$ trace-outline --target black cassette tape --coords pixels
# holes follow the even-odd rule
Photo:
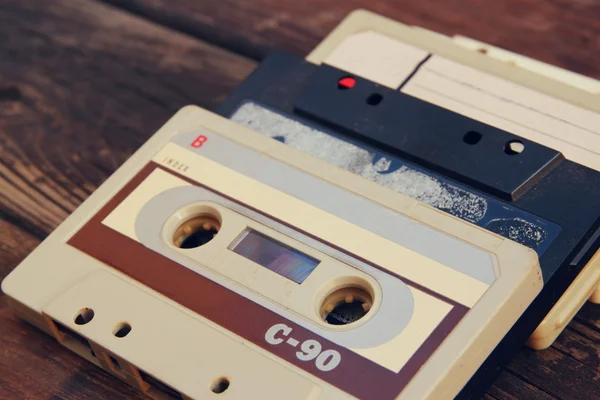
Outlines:
[[[539,257],[544,283],[542,291],[461,392],[459,398],[470,398],[481,394],[530,335],[596,253],[600,244],[600,173],[566,159],[560,152],[519,136],[472,119],[325,64],[318,66],[291,54],[277,53],[268,57],[254,72],[218,109],[218,113],[238,123],[347,170],[535,250]]]

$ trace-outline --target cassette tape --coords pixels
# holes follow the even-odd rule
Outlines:
[[[284,53],[271,55],[217,110],[219,114],[277,140],[469,222],[534,249],[539,256],[545,285],[539,296],[461,393],[463,399],[481,394],[526,340],[531,347],[541,349],[550,345],[588,298],[599,302],[600,263],[599,246],[600,156],[598,98],[592,86],[588,92],[578,88],[587,80],[526,64],[526,69],[466,48],[468,40],[458,38],[460,45],[445,36],[400,24],[361,10],[350,15],[306,60]],[[541,68],[545,75],[536,74]]]
[[[60,343],[156,399],[205,399],[224,394],[230,399],[450,399],[460,390],[545,285],[536,251],[284,144],[193,105],[181,110],[122,166],[1,283],[15,313],[56,338]]]
[[[366,11],[358,10],[352,14],[306,58],[317,64],[329,64],[393,88],[401,81],[397,89],[407,94],[513,133],[562,152],[567,158],[596,170],[600,170],[600,81],[587,77],[461,36],[449,37],[418,27],[409,27]],[[551,345],[587,299],[600,304],[600,263],[588,263],[527,341],[528,345],[535,349],[542,349]]]

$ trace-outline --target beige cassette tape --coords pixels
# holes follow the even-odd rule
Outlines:
[[[313,63],[330,65],[474,119],[515,134],[562,152],[567,158],[600,172],[600,82],[596,80],[467,38],[459,36],[452,38],[422,28],[408,26],[364,10],[357,10],[348,16],[306,59]],[[586,301],[600,303],[600,253],[587,264],[528,341],[528,345],[535,349],[543,349],[550,346]]]
[[[156,399],[206,399],[220,394],[229,399],[448,399],[454,397],[543,287],[538,259],[532,250],[456,218],[194,106],[184,107],[2,282],[2,287],[17,315],[54,336],[60,343]]]

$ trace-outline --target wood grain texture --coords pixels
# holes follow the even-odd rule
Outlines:
[[[358,8],[368,9],[404,23],[419,26],[449,35],[461,34],[591,76],[600,77],[600,2],[593,0],[430,0],[426,1],[400,0],[375,1],[369,0],[324,1],[320,0],[220,0],[217,7],[213,0],[181,0],[174,2],[167,0],[102,0],[197,36],[227,46],[233,46],[241,52],[259,59],[271,50],[286,50],[305,55],[348,13]]]
[[[0,195],[4,215],[17,219],[40,238],[50,232],[151,134],[179,108],[190,103],[211,107],[224,97],[255,65],[250,61],[94,2],[86,1],[9,1],[0,5],[0,102],[1,136]]]
[[[48,2],[28,1],[0,1],[0,281],[11,270],[138,147],[180,107],[192,103],[211,108],[249,73],[255,64],[249,60],[95,2],[66,0]],[[128,399],[145,397],[88,362],[67,351],[51,338],[12,316],[6,306],[6,297],[0,297],[0,399]]]
[[[260,59],[271,49],[283,49],[305,54],[352,9],[365,6],[393,18],[448,34],[460,33],[600,78],[600,3],[594,0],[508,0],[493,2],[482,0],[387,1],[247,0],[108,0],[116,8],[92,0],[0,0],[0,280],[46,236],[179,107],[191,103],[210,108],[227,95],[256,65],[247,58]],[[4,298],[0,295],[0,399],[110,399],[143,398],[127,386],[64,349],[52,339],[10,316]],[[524,349],[487,394],[485,399],[600,399],[600,307],[587,304],[551,349],[539,353]]]

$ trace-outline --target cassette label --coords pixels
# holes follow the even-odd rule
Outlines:
[[[477,268],[464,263],[450,266],[457,250],[443,245],[443,235],[437,233],[437,251],[428,251],[432,259],[404,247],[395,246],[396,241],[405,244],[407,238],[396,236],[389,225],[411,223],[405,218],[346,191],[347,207],[337,210],[350,220],[353,201],[369,212],[369,221],[354,218],[356,226],[306,203],[339,199],[342,190],[300,171],[290,173],[289,167],[206,131],[178,135],[168,144],[103,208],[68,241],[70,245],[111,266],[237,335],[354,396],[362,398],[394,398],[418,371],[494,280],[494,267],[490,256],[466,244],[462,250],[474,255]],[[373,309],[350,330],[331,329],[316,318],[304,301],[335,273],[372,288],[369,306]],[[218,234],[208,244],[231,250],[218,256],[209,253],[200,266],[194,253],[164,244],[163,222],[186,206],[198,202],[209,204],[223,218]],[[302,279],[293,279],[293,271],[281,272],[299,260],[307,266]],[[300,198],[302,191],[312,191],[305,204],[283,192],[290,191]],[[237,169],[262,182],[249,191],[247,180]],[[367,230],[388,225],[377,233],[390,238],[379,238]],[[388,218],[388,224],[376,224],[378,216]],[[376,255],[388,247],[391,258]],[[273,252],[278,253],[277,267],[265,266],[273,264]],[[431,283],[431,274],[444,277]],[[435,240],[436,232],[422,233]],[[370,246],[359,246],[367,237]],[[258,210],[271,209],[271,216]],[[368,260],[379,259],[380,265]],[[409,268],[417,263],[421,268]]]
[[[60,343],[148,394],[161,396],[160,391],[185,398],[206,398],[224,385],[231,398],[282,398],[287,389],[292,399],[434,399],[454,396],[544,286],[536,252],[278,142],[197,107],[187,107],[179,112],[113,175],[1,284],[18,314],[55,337]]]

